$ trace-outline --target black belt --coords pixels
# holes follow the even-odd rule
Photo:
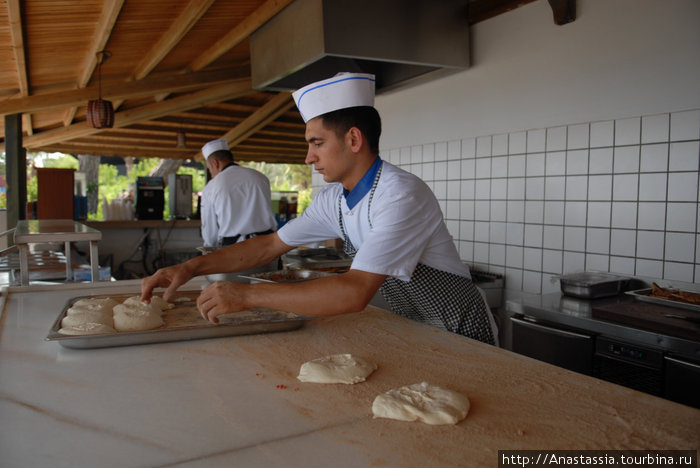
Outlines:
[[[241,238],[241,234],[235,236],[225,237],[222,238],[222,246],[226,246],[234,244]],[[246,240],[256,236],[270,234],[275,231],[269,228],[268,230],[260,232],[250,233],[243,236],[244,240]]]

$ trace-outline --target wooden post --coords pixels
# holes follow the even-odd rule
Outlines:
[[[8,228],[14,228],[19,220],[26,220],[27,190],[27,174],[26,151],[22,145],[22,114],[13,114],[4,116],[5,124],[5,142],[6,164],[7,194],[7,224]]]

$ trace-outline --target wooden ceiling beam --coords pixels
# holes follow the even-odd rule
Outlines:
[[[172,128],[176,123],[159,120],[152,120],[148,121],[140,122],[126,128],[129,131],[154,131],[156,132],[163,128]],[[221,130],[229,127],[226,125],[212,125],[200,124],[190,121],[182,123],[181,128],[186,132],[213,132],[217,134],[221,134],[223,130]]]
[[[24,45],[20,0],[7,0],[8,19],[10,27],[10,32],[17,73],[20,96],[28,96],[30,91],[29,89],[26,59],[26,53]],[[30,113],[23,113],[22,119],[23,129],[28,135],[33,135],[33,127]]]
[[[156,158],[166,158],[187,159],[192,152],[192,148],[181,148],[163,149],[163,147],[144,148],[140,146],[132,146],[124,145],[117,147],[101,146],[99,152],[94,151],[94,145],[57,144],[53,144],[35,149],[38,151],[51,152],[59,152],[67,154],[84,154],[96,156],[116,156],[121,157]]]
[[[133,79],[137,80],[141,79],[150,73],[165,57],[191,29],[216,0],[191,0],[178,16],[172,23],[169,29],[162,35],[154,46],[152,46],[136,68],[133,74]]]
[[[232,129],[219,138],[227,139],[230,148],[233,148],[241,141],[275,119],[282,113],[286,112],[293,104],[291,93],[286,92],[282,92],[273,97],[256,111]],[[191,157],[198,160],[204,159],[201,151]]]
[[[95,146],[87,144],[78,144],[71,142],[48,145],[36,148],[37,151],[52,152],[59,152],[67,154],[87,154],[95,156],[110,156],[127,157],[150,158],[191,159],[192,147],[180,148],[173,147],[169,149],[161,146],[154,146],[148,147],[141,145],[101,145],[98,153],[94,151]],[[292,151],[282,147],[277,148],[266,148],[262,149],[238,148],[234,150],[236,161],[264,161],[270,163],[304,164],[306,152]]]
[[[191,29],[209,8],[215,0],[191,0],[176,19],[171,24],[169,28],[149,50],[135,69],[130,80],[138,80],[143,78],[149,74],[167,55]],[[170,93],[166,92],[155,97],[157,102],[163,101]],[[123,104],[123,100],[113,102],[114,109],[118,109]]]
[[[105,0],[103,6],[99,19],[95,27],[95,31],[92,42],[87,52],[80,69],[80,74],[75,89],[80,89],[86,87],[98,63],[97,54],[104,49],[123,6],[125,0]],[[78,107],[72,106],[64,112],[63,122],[64,126],[68,126],[73,120]]]
[[[115,113],[114,128],[124,127],[135,123],[165,116],[173,112],[178,112],[202,106],[211,102],[216,102],[223,99],[233,99],[253,92],[250,79],[241,79],[190,94],[176,97],[165,101]],[[80,122],[67,127],[46,131],[24,139],[24,147],[29,148],[34,148],[101,132],[102,130],[89,127],[86,122]]]
[[[258,132],[248,139],[238,147],[249,144],[251,145],[263,147],[266,146],[284,146],[293,149],[301,150],[305,151],[308,149],[308,145],[305,141],[301,140],[297,141],[291,140],[285,140],[273,138],[264,138],[258,135],[262,132]]]
[[[226,52],[249,37],[248,36],[268,21],[286,6],[292,2],[292,0],[268,0],[242,21],[228,33],[217,41],[188,65],[188,70],[196,71],[202,69],[213,62]]]
[[[249,70],[247,66],[233,69],[224,69],[209,71],[203,71],[186,74],[173,75],[169,74],[130,82],[108,83],[102,85],[102,95],[108,99],[121,99],[147,97],[160,92],[166,91],[181,92],[226,83],[236,79],[245,78],[249,75]],[[96,97],[97,93],[96,86],[85,88],[39,95],[33,95],[0,102],[0,115],[19,113],[28,113],[85,104]]]
[[[272,98],[237,126],[225,134],[224,138],[228,141],[231,146],[235,146],[257,131],[276,119],[295,104],[290,93],[282,92]]]
[[[29,95],[29,91],[24,44],[20,0],[7,0],[7,4],[8,18],[10,26],[10,31],[12,43],[12,49],[14,54],[20,94],[23,96]]]

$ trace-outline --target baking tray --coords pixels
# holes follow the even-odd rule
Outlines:
[[[693,311],[700,312],[700,305],[697,305],[663,298],[651,295],[653,289],[651,288],[628,291],[624,292],[637,300],[672,307],[684,309]]]
[[[281,283],[293,283],[307,281],[324,277],[333,276],[333,274],[331,273],[308,269],[290,269],[288,270],[281,270],[259,273],[248,275],[241,275],[240,278],[246,279],[252,283],[262,282]]]
[[[163,311],[164,326],[151,330],[90,335],[63,335],[58,332],[62,320],[73,303],[84,298],[103,298],[110,297],[119,302],[137,294],[117,295],[103,295],[76,297],[68,301],[51,328],[45,340],[58,342],[63,347],[80,349],[125,346],[232,336],[295,330],[302,327],[310,318],[291,313],[271,309],[259,308],[219,316],[219,324],[214,324],[202,318],[196,307],[196,299],[201,291],[180,291],[172,309]]]
[[[594,299],[613,296],[620,294],[625,288],[629,282],[630,278],[610,274],[601,272],[580,272],[563,275],[559,277],[561,292],[565,295],[585,299]]]

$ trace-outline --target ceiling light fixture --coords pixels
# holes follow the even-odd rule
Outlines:
[[[176,147],[179,148],[186,148],[186,135],[184,129],[183,130],[182,125],[181,123],[181,127],[177,132],[177,143]]]
[[[90,127],[98,129],[105,128],[112,128],[114,123],[114,109],[111,101],[103,100],[101,96],[101,67],[104,62],[111,57],[111,52],[104,50],[97,53],[98,69],[98,100],[89,100],[87,108],[87,122]]]

